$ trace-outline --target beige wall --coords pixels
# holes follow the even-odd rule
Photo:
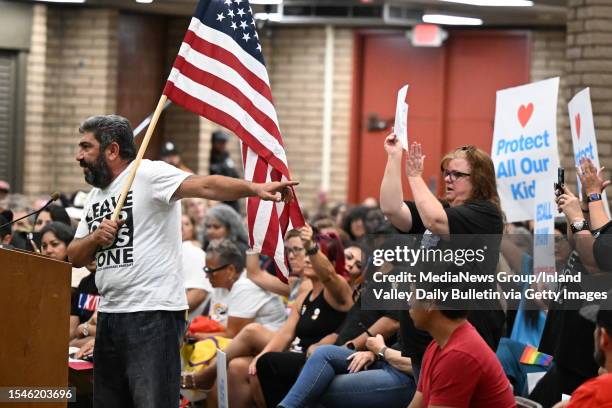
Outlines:
[[[303,27],[299,28],[275,28],[266,35],[262,34],[264,51],[275,104],[292,176],[301,182],[297,191],[300,204],[311,211],[316,208],[321,182],[322,145],[324,90],[325,27]],[[352,80],[353,31],[349,29],[334,29],[333,123],[330,190],[328,195],[331,202],[345,201],[347,193]],[[218,127],[207,120],[200,119],[199,170],[202,174],[207,174],[211,134]],[[234,162],[241,163],[238,137],[234,136],[228,144]]]
[[[564,74],[566,65],[566,35],[565,31],[560,30],[556,31],[532,31],[532,38],[531,63],[531,80],[536,81],[559,76],[560,78],[560,85],[558,101],[557,128],[559,151],[562,166],[568,167],[568,161],[572,156],[572,147],[571,136],[569,130],[569,122],[567,116],[567,104],[570,98],[564,90],[566,85],[566,78]],[[569,178],[567,182],[572,182]]]
[[[318,194],[321,184],[322,145],[324,96],[324,69],[326,38],[324,26],[311,28],[280,28],[273,31],[269,43],[271,57],[267,62],[275,104],[277,108],[282,133],[292,174],[301,183],[298,192],[302,205],[313,211],[316,207]],[[350,29],[336,29],[334,31],[334,58],[331,175],[329,197],[330,202],[345,201],[347,192],[350,120],[351,109],[353,34]]]
[[[75,9],[35,5],[31,51],[28,60],[26,128],[25,191],[29,194],[47,193],[53,190],[69,192],[79,188],[87,189],[79,169],[73,160],[78,124],[86,117],[94,114],[114,112],[116,108],[117,66],[117,11],[101,9]],[[298,193],[302,205],[312,211],[316,208],[321,178],[324,89],[325,27],[277,27],[260,32],[276,107],[293,177],[301,182]],[[349,28],[334,28],[333,120],[330,192],[328,196],[331,203],[345,201],[347,197],[353,67],[353,30]],[[211,135],[217,126],[175,105],[165,112],[161,123],[165,140],[174,140],[182,151],[186,164],[199,174],[207,174]],[[560,31],[532,31],[531,78],[537,80],[564,74],[566,34]],[[171,65],[188,23],[188,18],[168,18],[165,48],[167,70]],[[560,150],[565,158],[571,155],[564,107],[568,99],[566,92],[560,92],[559,128]],[[241,163],[238,139],[234,136],[230,143],[230,150],[236,163]],[[604,144],[601,154],[609,154],[610,143]],[[569,48],[568,58],[577,52]],[[562,80],[562,89],[568,88]],[[594,99],[601,97],[596,92]]]
[[[585,87],[590,87],[591,99],[597,138],[598,150],[601,164],[606,167],[605,176],[609,179],[612,175],[611,169],[612,165],[612,0],[568,0],[566,48],[565,84],[562,88],[562,92],[568,100]],[[570,172],[570,180],[575,179],[574,162],[568,154],[564,164]],[[570,129],[566,106],[564,110],[565,129]]]
[[[199,159],[200,151],[203,147],[199,134],[199,117],[179,106],[171,106],[164,113],[162,117],[164,130],[164,139],[174,141],[182,153],[181,156],[186,165],[196,173],[202,174]],[[183,38],[189,24],[189,18],[173,18],[168,20],[167,24],[166,49],[166,71],[168,74],[178,52]]]
[[[86,117],[102,113],[114,113],[116,109],[117,47],[117,12],[112,10],[55,8],[36,4],[34,11],[32,46],[27,65],[26,114],[26,142],[24,191],[30,195],[47,194],[55,190],[66,192],[88,188],[74,159],[75,149],[78,139],[77,125]]]

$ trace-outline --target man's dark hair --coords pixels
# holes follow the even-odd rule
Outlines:
[[[601,311],[598,313],[602,314],[602,312],[607,312],[607,318],[605,318],[598,316],[597,325],[598,326],[604,328],[605,328],[608,333],[608,334],[612,336],[612,320],[610,316],[611,313],[612,315],[612,311]]]
[[[452,309],[440,308],[439,310],[441,314],[445,316],[446,318],[454,320],[458,319],[467,318],[469,313],[469,311],[465,310],[458,310]]]
[[[215,256],[219,257],[219,261],[221,265],[230,264],[234,265],[237,273],[240,274],[245,267],[245,259],[244,255],[238,247],[230,239],[216,239],[211,241],[206,250],[207,256]]]
[[[44,236],[46,232],[51,232],[61,241],[67,246],[70,244],[74,237],[75,232],[72,227],[65,224],[61,222],[54,221],[46,225],[40,232],[40,237]]]
[[[49,212],[51,217],[52,221],[60,222],[70,226],[72,226],[70,217],[64,207],[54,204],[50,204],[43,212]]]
[[[132,160],[136,157],[137,151],[131,126],[127,119],[118,115],[100,115],[87,118],[80,126],[78,131],[82,134],[91,132],[100,144],[100,152],[102,152],[111,144],[115,142],[119,145],[120,151],[119,153],[121,158],[127,160]]]

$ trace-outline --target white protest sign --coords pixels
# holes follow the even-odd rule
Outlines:
[[[503,210],[506,214],[507,222],[514,222],[534,219],[534,201],[536,193],[536,180],[540,178],[547,179],[551,187],[556,175],[559,161],[556,126],[559,77],[512,88],[497,91],[493,144],[492,143],[492,158],[495,165],[496,177]]]
[[[218,408],[229,408],[228,399],[227,376],[227,369],[226,354],[218,348],[216,355],[217,373],[217,382],[218,404]]]
[[[554,215],[556,211],[555,196],[552,181],[541,178],[536,180],[536,194],[534,202],[535,206],[534,239],[534,252],[533,273],[543,272],[548,273],[554,273],[556,268],[555,259],[554,228]]]
[[[597,145],[590,96],[590,92],[589,87],[576,94],[568,104],[568,111],[570,119],[570,126],[572,138],[575,165],[579,166],[581,157],[587,157],[593,162],[596,168],[600,169],[600,164]],[[602,195],[605,210],[609,214],[609,206],[605,190]],[[581,186],[579,179],[577,181],[577,191],[582,199]]]
[[[402,146],[406,150],[408,150],[408,136],[407,127],[408,105],[406,102],[406,97],[409,85],[406,85],[400,89],[397,96],[396,113],[395,115],[394,132],[396,136],[399,140]]]

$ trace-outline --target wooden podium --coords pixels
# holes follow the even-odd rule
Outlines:
[[[0,249],[0,387],[45,387],[64,388],[68,386],[68,370],[67,359],[69,336],[70,298],[71,290],[71,264],[54,260],[37,254],[12,250]],[[41,402],[24,402],[7,405],[23,407],[41,407]],[[44,407],[67,407],[65,402],[44,403]]]

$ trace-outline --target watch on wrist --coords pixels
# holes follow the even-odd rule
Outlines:
[[[588,225],[587,221],[583,219],[579,219],[571,223],[570,226],[572,233],[576,233],[584,230],[588,230]]]
[[[319,247],[317,243],[313,242],[313,243],[310,248],[309,248],[305,251],[306,255],[310,255],[308,256],[314,255],[319,251]]]
[[[591,202],[598,201],[602,200],[602,198],[601,194],[597,193],[590,193],[587,198],[587,202]]]
[[[379,351],[377,354],[377,359],[383,361],[381,360],[385,360],[385,353],[388,348],[387,346],[383,346]]]

